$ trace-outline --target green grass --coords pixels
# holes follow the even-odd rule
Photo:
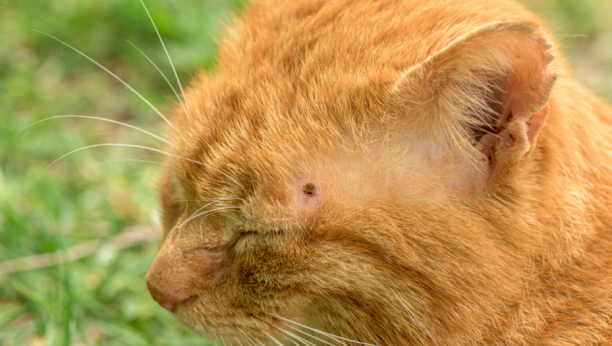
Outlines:
[[[129,143],[157,147],[156,141],[135,131],[104,122],[81,119],[59,119],[37,124],[16,135],[17,131],[41,119],[64,114],[76,114],[104,117],[132,124],[163,135],[162,121],[147,105],[91,62],[57,42],[30,29],[44,31],[69,43],[112,70],[166,114],[174,107],[170,89],[155,69],[126,40],[134,43],[161,67],[170,78],[172,72],[145,10],[137,0],[71,1],[21,1],[0,2],[0,163],[0,261],[54,251],[95,239],[106,239],[134,225],[155,226],[157,200],[155,186],[159,165],[133,162],[101,162],[120,159],[142,159],[160,161],[159,157],[141,150],[121,148],[96,148],[74,154],[47,168],[50,163],[69,151],[88,145],[104,143]],[[45,345],[102,344],[135,345],[206,345],[203,341],[180,325],[150,298],[144,280],[146,272],[156,253],[156,241],[118,252],[103,249],[92,256],[63,265],[0,276],[0,345],[40,344]],[[214,37],[219,28],[219,21],[243,6],[242,1],[148,0],[147,4],[184,82],[200,67],[208,70],[214,65],[215,53]]]
[[[58,157],[83,146],[105,143],[127,143],[156,146],[156,140],[114,124],[82,119],[58,119],[37,124],[16,135],[19,130],[41,119],[64,114],[75,114],[104,117],[129,123],[163,135],[163,121],[143,102],[114,79],[80,55],[32,29],[44,31],[73,45],[111,70],[140,92],[163,112],[168,113],[173,108],[172,94],[162,77],[126,40],[133,42],[159,65],[170,78],[172,73],[146,13],[138,0],[64,0],[58,1],[22,0],[0,0],[0,262],[63,249],[97,239],[106,240],[136,225],[155,227],[157,202],[155,186],[159,173],[157,164],[109,160],[129,159],[160,160],[159,156],[141,150],[124,148],[97,148],[75,153],[46,168]],[[149,297],[144,280],[146,272],[156,253],[157,242],[153,239],[145,244],[118,251],[104,245],[93,255],[64,265],[0,275],[0,345],[205,345],[209,344],[187,330]],[[561,39],[579,78],[605,98],[612,99],[612,10],[604,0],[533,0],[528,5],[547,17]],[[185,82],[200,68],[212,69],[215,59],[214,38],[219,28],[219,21],[244,6],[244,0],[146,0],[147,4],[174,60],[181,79]]]

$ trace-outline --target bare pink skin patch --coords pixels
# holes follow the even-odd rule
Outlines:
[[[325,183],[319,179],[314,178],[299,179],[294,188],[296,195],[296,204],[295,208],[298,214],[307,214],[316,210],[320,207],[324,199],[326,191]]]

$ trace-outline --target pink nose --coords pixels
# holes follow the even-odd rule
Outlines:
[[[188,300],[191,296],[185,294],[181,294],[180,290],[175,290],[171,293],[161,291],[155,287],[147,280],[147,287],[151,295],[156,302],[161,306],[169,311],[174,312],[177,304]]]

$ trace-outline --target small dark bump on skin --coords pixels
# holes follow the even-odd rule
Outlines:
[[[310,197],[315,195],[315,185],[312,183],[307,183],[303,188],[303,192]]]

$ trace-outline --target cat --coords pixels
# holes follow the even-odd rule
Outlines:
[[[568,64],[540,20],[515,2],[484,0],[259,0],[228,28],[220,43],[219,63],[214,74],[201,73],[186,92],[185,101],[170,120],[170,143],[160,188],[165,237],[146,277],[153,299],[198,333],[227,345],[612,345],[612,174],[612,109],[573,79]]]

